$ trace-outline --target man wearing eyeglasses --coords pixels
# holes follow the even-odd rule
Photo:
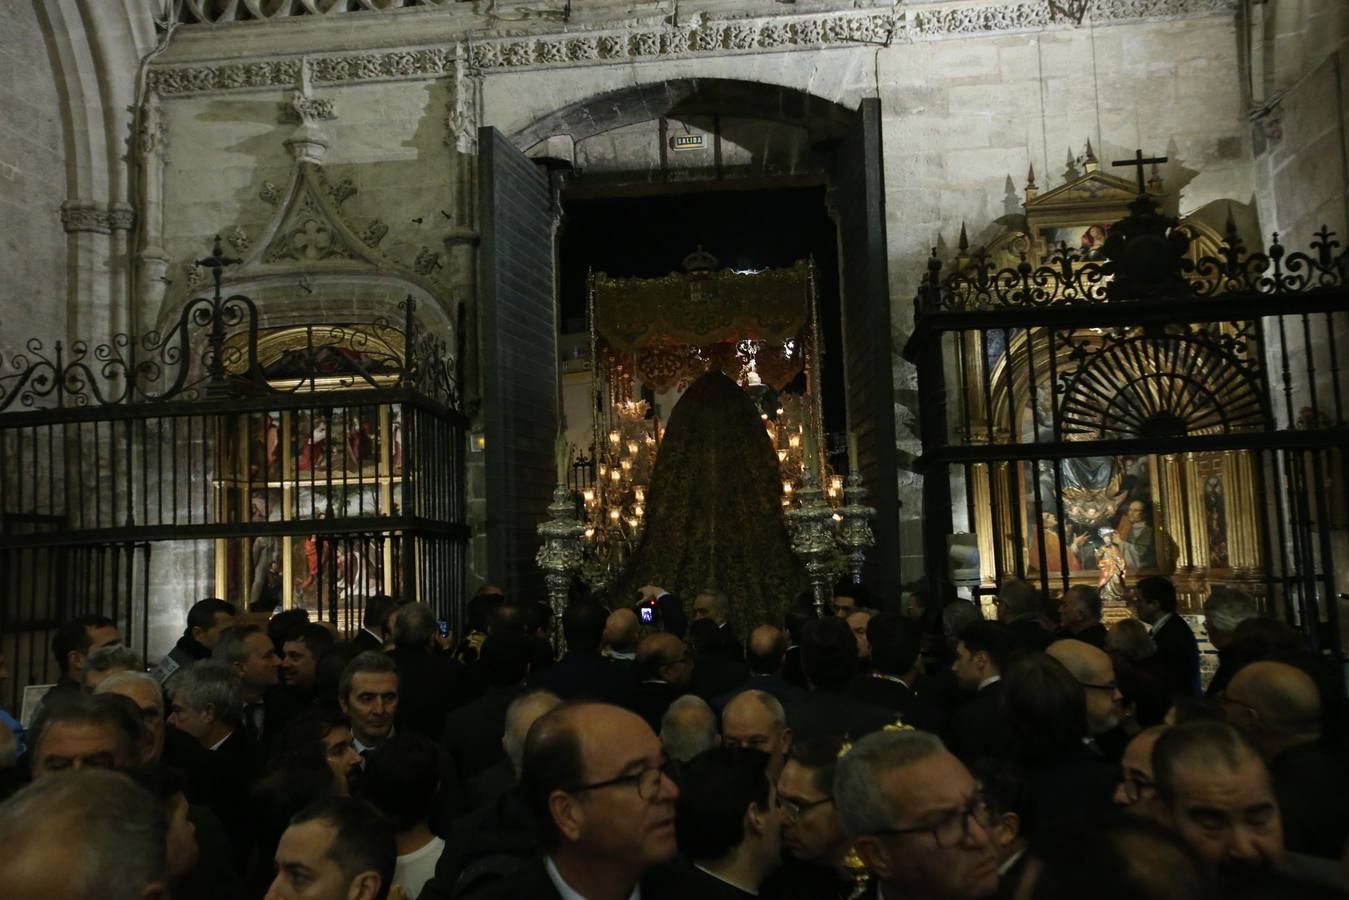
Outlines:
[[[979,900],[994,895],[999,885],[998,858],[990,833],[991,815],[971,773],[934,735],[914,730],[873,733],[857,742],[840,761],[834,779],[834,792],[845,833],[876,881],[876,900]]]
[[[1119,760],[1126,739],[1118,729],[1123,717],[1123,697],[1117,685],[1112,659],[1105,651],[1076,639],[1067,639],[1054,642],[1046,653],[1060,662],[1083,688],[1085,693],[1088,746],[1111,760]]]
[[[563,705],[540,717],[528,733],[522,765],[522,786],[539,824],[544,857],[472,897],[479,898],[555,898],[559,900],[656,900],[683,896],[684,879],[664,864],[676,856],[675,803],[679,794],[658,737],[637,714],[611,705],[583,702]]]
[[[844,741],[839,736],[825,735],[794,743],[777,782],[777,804],[782,814],[782,844],[788,855],[782,867],[762,884],[759,895],[767,900],[830,900],[852,896],[854,884],[844,865],[851,846],[844,834],[833,794],[834,773]]]
[[[1158,740],[1167,730],[1167,726],[1152,726],[1138,733],[1125,747],[1121,761],[1122,776],[1112,798],[1115,805],[1128,815],[1157,820],[1161,819],[1161,812],[1157,805],[1152,753]]]

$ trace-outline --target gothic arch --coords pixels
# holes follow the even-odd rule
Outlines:
[[[805,129],[813,143],[842,137],[857,113],[834,100],[781,84],[720,78],[683,78],[643,83],[588,97],[540,118],[509,136],[514,145],[525,151],[552,136],[565,135],[577,142],[604,132],[664,116],[732,114],[748,118],[757,118]]]

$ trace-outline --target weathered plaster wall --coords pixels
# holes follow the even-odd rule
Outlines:
[[[60,208],[66,193],[66,152],[58,78],[33,4],[10,2],[0,4],[0,109],[5,113],[0,118],[0,273],[4,273],[0,297],[0,354],[19,350],[30,335],[42,338],[49,348],[53,339],[63,336],[66,322],[66,237],[61,225]]]

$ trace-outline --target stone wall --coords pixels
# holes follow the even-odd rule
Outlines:
[[[201,254],[215,233],[248,244],[274,213],[267,186],[283,187],[293,162],[282,143],[295,126],[280,120],[283,104],[303,82],[315,100],[331,101],[335,117],[316,123],[330,144],[323,160],[333,183],[349,177],[358,188],[342,209],[355,222],[379,220],[389,228],[379,250],[406,268],[429,252],[447,267],[430,275],[473,301],[472,267],[460,239],[473,227],[471,136],[479,121],[518,137],[522,150],[554,133],[573,137],[577,162],[609,177],[649,178],[667,87],[711,80],[782,88],[830,108],[854,110],[864,97],[879,96],[882,107],[898,441],[908,455],[919,450],[913,424],[918,400],[912,372],[899,358],[912,316],[911,298],[930,246],[951,248],[963,220],[977,241],[997,218],[1017,209],[1028,166],[1034,164],[1041,190],[1058,185],[1066,159],[1090,141],[1103,163],[1142,149],[1172,157],[1162,173],[1183,214],[1220,200],[1248,204],[1256,193],[1234,7],[1230,0],[1098,0],[1080,26],[1051,18],[1044,4],[998,0],[980,3],[772,2],[587,4],[571,22],[570,5],[550,0],[510,0],[480,14],[477,4],[418,4],[388,14],[369,12],[212,26],[186,23],[150,68],[149,84],[163,97],[163,246],[173,282],[162,300],[136,310],[142,322],[161,321],[187,294],[187,262]],[[765,174],[802,171],[809,112],[745,106],[718,110],[737,131],[730,158]],[[916,549],[919,510],[917,478],[901,471],[905,548]],[[469,472],[475,522],[483,518],[481,471]],[[6,152],[0,143],[0,186],[9,185]],[[110,132],[127,133],[117,110],[109,110]],[[683,117],[693,128],[709,125],[702,110]],[[918,575],[917,558],[905,560],[905,576]],[[61,197],[59,184],[35,196]],[[315,302],[315,318],[333,311]],[[1309,93],[1308,107],[1325,103]]]
[[[62,198],[66,196],[66,154],[61,120],[59,83],[33,3],[0,3],[0,107],[5,113],[0,119],[0,270],[3,274],[3,287],[0,291],[0,352],[8,356],[30,336],[41,337],[49,348],[54,339],[63,337],[66,324],[66,238],[61,221]]]

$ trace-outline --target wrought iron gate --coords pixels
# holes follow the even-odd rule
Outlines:
[[[258,612],[301,605],[345,631],[358,626],[365,598],[377,592],[423,600],[456,625],[460,616],[467,537],[463,472],[466,420],[458,410],[458,377],[444,341],[420,328],[411,299],[400,304],[402,320],[261,330],[253,301],[241,295],[222,297],[218,264],[215,294],[188,303],[171,332],[136,340],[120,335],[107,345],[57,344],[49,354],[36,340],[0,365],[0,638],[10,662],[13,695],[25,684],[50,682],[56,673],[47,648],[52,628],[78,614],[97,613],[114,617],[127,640],[145,654],[154,635],[171,645],[188,605],[204,596],[219,596]]]
[[[946,276],[935,252],[915,302],[915,328],[904,354],[917,365],[922,409],[925,552],[929,572],[951,572],[954,542],[975,592],[991,593],[1004,577],[1026,577],[1050,593],[1084,581],[1106,586],[1116,564],[1131,583],[1141,571],[1172,575],[1187,606],[1194,610],[1214,582],[1234,583],[1258,595],[1305,631],[1316,648],[1342,654],[1341,605],[1349,560],[1349,485],[1346,481],[1349,432],[1344,403],[1349,394],[1349,344],[1349,255],[1325,228],[1315,236],[1309,253],[1288,253],[1277,238],[1265,253],[1246,253],[1231,221],[1217,256],[1187,258],[1187,237],[1142,188],[1129,216],[1111,227],[1100,262],[1063,246],[1040,268],[1026,262],[1000,269],[979,250]]]

